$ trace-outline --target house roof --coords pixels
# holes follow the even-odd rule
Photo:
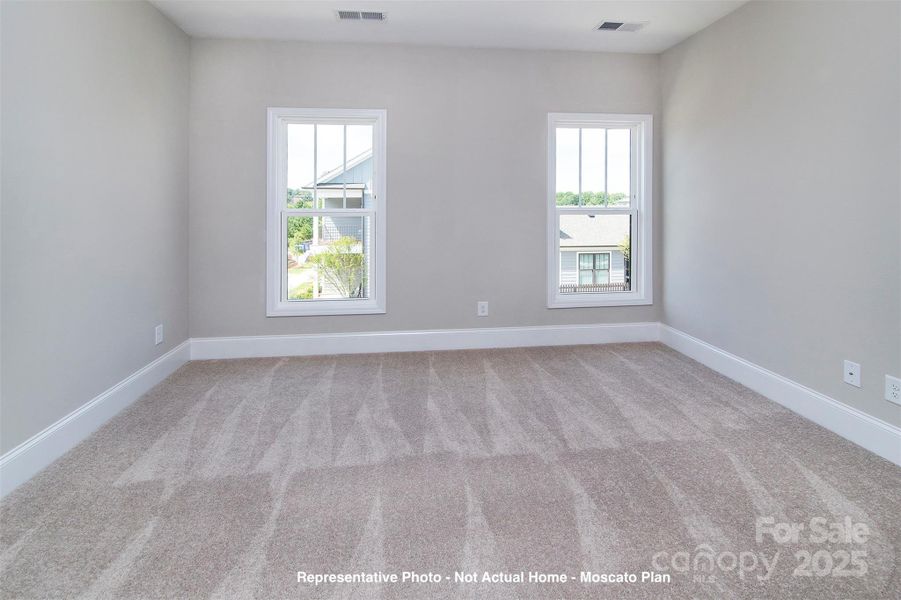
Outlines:
[[[615,215],[592,216],[586,215],[560,215],[560,247],[607,246],[618,246],[629,236],[630,215],[619,214]]]
[[[372,157],[372,150],[370,149],[350,158],[347,159],[346,167],[342,165],[322,174],[319,178],[319,186],[330,183],[345,172],[345,170],[349,170],[361,164]],[[302,187],[310,189],[314,186],[314,182],[312,181]]]

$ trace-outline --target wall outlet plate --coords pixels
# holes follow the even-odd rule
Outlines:
[[[885,379],[885,399],[896,404],[901,405],[901,378],[894,377],[886,374]]]
[[[156,326],[154,331],[155,335],[155,345],[162,344],[164,335],[163,332],[163,325],[161,324]]]
[[[861,387],[861,368],[859,364],[848,360],[844,361],[843,379],[845,383],[857,387]]]
[[[477,301],[477,316],[481,317],[488,316],[488,301]]]

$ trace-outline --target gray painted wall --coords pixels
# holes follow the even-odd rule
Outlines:
[[[664,54],[661,59],[664,139],[664,322],[886,421],[901,425],[901,409],[883,399],[884,374],[901,375],[901,286],[899,148],[901,4],[897,3],[752,2]],[[862,389],[842,384],[842,359],[862,363]]]
[[[2,388],[0,392],[0,452],[5,452],[83,404],[187,338],[187,139],[189,38],[149,4],[129,2],[76,3],[2,2],[2,185]],[[166,343],[154,346],[153,329],[158,322],[166,327]]]
[[[461,49],[375,45],[367,46],[245,41],[191,40],[191,225],[190,238],[191,333],[192,337],[641,321],[658,320],[658,306],[550,310],[546,308],[546,113],[554,111],[658,113],[658,56]],[[387,314],[334,317],[265,317],[266,108],[270,106],[384,108],[388,110],[388,168]],[[491,316],[477,318],[476,301],[489,300]]]

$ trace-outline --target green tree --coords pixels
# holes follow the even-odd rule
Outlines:
[[[309,191],[298,188],[287,188],[287,207],[291,209],[308,208],[313,208],[313,197],[311,192]]]
[[[631,282],[631,239],[629,235],[626,235],[620,243],[619,248],[623,255],[624,259],[624,271],[625,281],[628,286]]]
[[[627,234],[619,244],[619,248],[623,255],[626,261],[630,260],[630,238]]]
[[[556,204],[559,206],[577,206],[579,203],[579,198],[577,193],[573,192],[557,192],[556,197]]]
[[[615,193],[584,191],[581,193],[582,206],[606,206],[623,204],[627,199],[627,194],[619,192]],[[566,192],[557,192],[556,197],[556,202],[557,206],[579,206],[579,194],[571,191]]]
[[[365,284],[365,262],[364,255],[359,250],[361,243],[356,238],[345,236],[331,243],[325,251],[311,256],[306,260],[310,263],[317,266],[319,275],[335,289],[341,296],[349,298],[362,296],[363,289]]]
[[[313,236],[313,217],[289,217],[287,221],[287,244],[289,253],[299,254],[298,246],[302,243],[311,241]]]

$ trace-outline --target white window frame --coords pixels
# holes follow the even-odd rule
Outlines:
[[[288,316],[377,314],[386,313],[386,143],[387,111],[382,109],[314,109],[269,107],[268,111],[267,198],[267,317]],[[373,125],[373,207],[357,209],[288,209],[287,204],[287,125],[308,123],[325,124],[355,124]],[[333,216],[336,212],[348,216],[370,216],[370,229],[373,233],[370,246],[369,298],[360,298],[291,301],[287,299],[287,278],[286,225],[288,216]]]
[[[548,113],[547,196],[547,308],[561,308],[648,305],[653,303],[652,237],[653,123],[653,117],[649,114],[555,113]],[[557,127],[632,129],[631,165],[631,195],[629,207],[556,206],[556,131]],[[604,215],[629,214],[633,217],[630,244],[631,290],[627,292],[593,292],[561,294],[559,290],[560,264],[559,216],[564,215]]]

